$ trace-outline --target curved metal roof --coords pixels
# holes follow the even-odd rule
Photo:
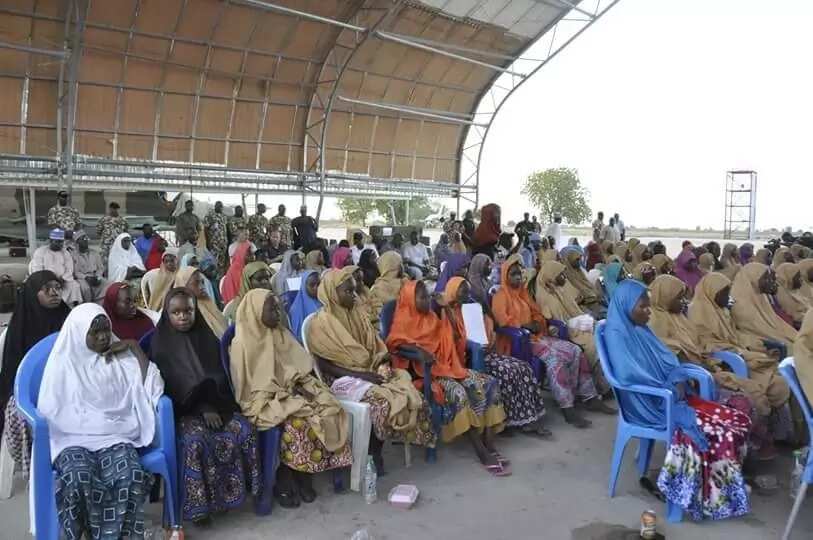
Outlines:
[[[79,183],[120,177],[164,186],[175,170],[181,184],[193,177],[212,187],[222,180],[239,190],[289,191],[298,189],[339,194],[386,194],[388,186],[407,185],[412,192],[446,196],[459,194],[463,144],[470,129],[486,130],[491,121],[481,122],[477,115],[478,105],[500,75],[520,85],[525,76],[512,68],[520,54],[571,12],[581,12],[592,22],[598,13],[580,9],[574,0],[253,0],[15,0],[0,6],[0,112],[0,153],[11,155],[39,156],[39,161],[15,161],[40,170],[40,175],[72,176]]]

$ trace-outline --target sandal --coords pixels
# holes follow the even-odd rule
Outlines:
[[[501,477],[510,476],[511,474],[510,470],[506,470],[506,468],[501,464],[499,463],[494,465],[484,465],[487,471],[496,477]]]
[[[666,500],[664,494],[660,490],[649,478],[644,476],[639,479],[639,485],[649,493],[661,502],[665,504]]]
[[[534,427],[522,428],[521,433],[525,435],[532,436],[542,439],[551,439],[553,435],[553,432],[547,428],[543,426],[538,425]]]
[[[510,460],[502,456],[499,452],[495,451],[489,453],[496,458],[499,463],[504,467],[510,466],[511,464]]]

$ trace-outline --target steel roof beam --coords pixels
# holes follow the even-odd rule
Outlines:
[[[357,32],[367,32],[366,28],[341,21],[286,7],[264,1],[256,0],[232,0],[232,4],[243,5],[269,11],[276,11],[284,14],[309,20],[339,27]]]
[[[0,42],[0,49],[10,49],[35,54],[55,57],[60,58],[66,58],[69,54],[63,50],[49,49],[36,47],[14,43],[6,42]]]
[[[480,124],[468,120],[444,115],[437,112],[427,112],[394,104],[380,103],[349,98],[342,96],[337,96],[339,100],[349,103],[361,105],[420,116],[435,119],[444,122],[467,125],[478,125],[485,128],[487,124]]]

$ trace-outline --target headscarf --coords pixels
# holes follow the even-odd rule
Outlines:
[[[589,304],[597,302],[599,299],[595,289],[590,283],[587,278],[587,274],[581,266],[574,268],[572,263],[582,259],[578,251],[571,249],[564,254],[564,271],[569,283],[578,291],[581,304]]]
[[[682,251],[676,260],[674,272],[676,276],[688,286],[692,295],[697,284],[704,275],[702,271],[698,268],[694,270],[689,270],[688,266],[691,261],[696,261],[697,259],[696,255],[690,250],[687,249]]]
[[[754,248],[753,244],[749,243],[745,243],[740,246],[739,251],[739,261],[742,266],[749,263],[754,256]]]
[[[558,286],[555,282],[559,275],[566,271],[565,265],[554,261],[543,263],[536,279],[536,302],[541,312],[546,319],[555,319],[566,321],[584,314],[577,302],[572,290],[567,283],[563,286]]]
[[[251,247],[251,243],[247,242],[241,242],[237,247],[231,260],[231,263],[224,277],[222,287],[222,298],[224,303],[227,303],[238,295],[241,283],[242,272],[246,264],[245,258]]]
[[[443,270],[438,278],[435,288],[435,292],[443,292],[448,281],[458,273],[458,272],[471,262],[471,258],[466,254],[453,253],[448,256]]]
[[[214,299],[210,296],[204,299],[195,298],[198,315],[202,315],[206,325],[210,328],[215,337],[219,340],[225,332],[228,325],[223,315],[214,303]],[[180,269],[177,273],[174,284],[175,288],[186,288],[193,275],[200,271],[194,267],[188,267]],[[165,310],[167,305],[165,300]]]
[[[380,256],[377,263],[380,275],[371,288],[371,294],[376,305],[381,306],[397,298],[402,285],[403,279],[398,276],[402,268],[402,260],[401,255],[394,251],[388,251]]]
[[[155,366],[150,363],[144,380],[139,360],[128,350],[116,354],[114,359],[109,360],[88,348],[86,338],[93,321],[98,316],[106,316],[104,310],[96,303],[85,303],[74,308],[68,316],[50,353],[42,376],[37,407],[48,423],[51,456],[54,461],[64,449],[78,446],[93,452],[121,443],[129,443],[136,447],[146,447],[152,442],[155,432],[155,407],[163,392],[163,382]]]
[[[679,360],[657,337],[649,327],[635,324],[631,318],[631,313],[642,296],[647,294],[647,289],[642,283],[632,280],[624,280],[617,288],[610,301],[605,331],[607,348],[611,355],[609,361],[613,375],[622,386],[640,385],[672,389],[675,381],[676,369],[680,367]],[[662,399],[642,394],[618,391],[618,398],[628,420],[637,424],[657,429],[664,429],[666,421],[666,409]],[[683,399],[672,403],[672,421],[703,450],[709,446],[698,426],[694,410]]]
[[[103,308],[111,322],[112,333],[120,340],[139,340],[145,334],[155,327],[152,319],[138,308],[134,317],[130,319],[120,317],[116,314],[115,307],[117,300],[118,293],[123,289],[128,289],[131,287],[125,282],[118,282],[110,284],[106,291],[103,300]]]
[[[731,243],[726,243],[723,248],[720,262],[722,266],[720,272],[730,279],[734,279],[737,273],[741,268],[740,261],[737,252],[737,246]]]
[[[671,303],[680,295],[686,291],[686,285],[679,279],[670,275],[663,275],[657,277],[649,287],[651,295],[652,313],[649,323],[650,327],[660,340],[676,354],[683,353],[688,360],[695,363],[702,363],[704,359],[703,352],[697,340],[698,333],[693,323],[682,313],[672,313],[669,309]]]
[[[813,307],[813,282],[809,279],[810,271],[813,267],[813,259],[803,259],[797,264],[801,273],[802,283],[802,287],[801,291],[804,296],[811,304]]]
[[[331,268],[340,269],[347,265],[347,261],[349,258],[351,253],[351,249],[347,247],[338,247],[334,252],[332,256],[331,263]]]
[[[282,262],[279,271],[272,277],[272,289],[277,296],[280,297],[289,290],[287,280],[290,278],[295,278],[301,276],[302,272],[294,270],[292,263],[292,259],[294,255],[299,255],[299,252],[293,250],[289,250],[284,253]]]
[[[135,248],[132,244],[132,237],[127,233],[121,233],[116,238],[111,247],[108,260],[108,277],[110,281],[116,282],[125,280],[128,268],[135,267],[145,271],[144,264],[140,256]],[[126,250],[122,247],[122,240],[125,238],[130,238],[131,242],[130,248]]]
[[[795,289],[792,286],[795,275],[800,272],[800,268],[798,264],[792,263],[782,263],[777,267],[776,272],[778,287],[776,297],[781,308],[791,317],[793,321],[800,323],[810,307],[810,303],[803,293],[801,288]]]
[[[657,272],[655,271],[655,267],[648,261],[643,261],[637,265],[633,271],[632,276],[635,279],[643,283],[644,281],[644,273],[651,269],[653,272],[654,270],[657,277]]]
[[[313,250],[308,252],[305,258],[305,268],[309,270],[315,270],[321,274],[325,269],[324,264],[320,264],[319,262],[323,256],[322,252],[319,250]]]
[[[313,360],[288,330],[281,326],[272,329],[265,326],[262,320],[263,306],[272,291],[256,289],[247,293],[237,310],[235,334],[230,351],[230,371],[237,401],[244,415],[259,429],[268,429],[281,424],[290,417],[305,419],[319,441],[331,452],[341,449],[346,443],[348,434],[346,413],[327,387],[312,375]],[[312,400],[296,393],[295,387],[300,387],[314,396]]]
[[[768,297],[759,290],[759,280],[770,269],[762,263],[748,263],[738,274],[733,283],[732,294],[736,301],[731,311],[733,319],[740,333],[745,334],[747,339],[770,339],[782,342],[786,344],[792,344],[796,336],[796,330],[779,317],[774,310]]]
[[[702,271],[706,273],[714,271],[715,265],[715,260],[713,254],[708,252],[701,255],[698,260],[698,266]]]
[[[467,275],[467,280],[470,285],[470,293],[473,299],[485,307],[489,304],[489,294],[490,284],[489,277],[484,274],[484,270],[491,262],[490,258],[484,254],[475,254],[471,261]]]
[[[656,275],[661,275],[663,266],[667,263],[672,263],[671,258],[664,254],[655,254],[650,261],[656,269]]]
[[[771,251],[765,248],[758,249],[754,257],[754,261],[765,265],[769,265],[772,257]]]
[[[318,357],[350,370],[364,372],[376,372],[379,366],[386,361],[388,353],[387,348],[365,313],[356,305],[351,309],[346,309],[339,304],[336,288],[351,277],[357,267],[348,267],[341,269],[332,269],[325,273],[318,289],[318,298],[324,307],[314,316],[308,328],[307,339],[310,351]],[[381,385],[372,385],[369,390],[387,401],[390,406],[388,426],[396,431],[408,431],[415,428],[419,409],[423,406],[422,398],[413,385],[409,374],[401,370],[394,370],[392,378]]]
[[[621,263],[613,262],[613,263],[606,264],[602,270],[602,275],[604,282],[604,287],[608,299],[612,297],[619,284],[618,280],[624,271],[623,267]]]
[[[301,285],[288,311],[288,315],[291,329],[297,340],[301,341],[301,331],[303,322],[307,316],[319,310],[322,306],[318,299],[312,297],[307,293],[306,281],[311,274],[320,275],[314,270],[306,270],[301,277]]]
[[[54,308],[45,308],[38,302],[37,295],[41,288],[50,281],[62,282],[54,273],[48,270],[36,271],[28,276],[18,293],[13,313],[6,330],[0,374],[0,406],[4,412],[8,400],[12,394],[18,368],[23,358],[30,348],[43,338],[60,330],[70,311],[64,301]]]
[[[634,238],[630,238],[627,242],[627,246],[630,251],[634,251],[639,245],[642,245],[640,241],[640,239],[633,237]]]
[[[689,307],[688,316],[697,329],[699,341],[710,351],[719,350],[730,350],[734,347],[739,348],[739,336],[729,310],[718,306],[715,300],[716,295],[727,286],[731,286],[731,282],[724,274],[714,272],[708,274],[699,282],[694,296]],[[743,344],[743,348],[748,346]]]
[[[200,269],[202,274],[207,295],[214,301],[217,297],[213,286],[209,279],[203,274],[204,261],[202,260],[193,253],[186,253],[181,259],[179,269],[192,268],[196,270]],[[196,258],[199,266],[195,267],[190,265],[192,258]]]
[[[805,258],[807,248],[801,244],[795,243],[789,247],[790,253],[794,258],[797,263],[801,259]]]
[[[789,248],[782,246],[775,251],[773,255],[771,266],[776,271],[780,265],[787,262],[786,256],[791,254]]]
[[[600,264],[604,262],[604,258],[602,252],[601,247],[598,243],[594,242],[590,242],[587,246],[586,253],[586,268],[588,271],[593,269],[596,264]]]
[[[521,258],[518,254],[514,254],[505,261],[500,268],[502,286],[494,296],[492,303],[492,310],[496,322],[502,326],[520,327],[533,321],[544,323],[544,318],[535,301],[531,298],[527,288],[523,285],[515,289],[508,284],[508,277],[511,267],[517,264],[522,267]],[[507,336],[499,335],[497,341],[498,352],[502,354],[509,354],[511,347],[510,340]]]
[[[166,385],[166,394],[173,400],[176,417],[199,413],[199,404],[205,403],[213,407],[220,413],[234,412],[238,409],[221,361],[219,339],[207,324],[199,308],[199,301],[189,288],[177,287],[169,291],[165,298],[164,308],[151,343],[151,357],[160,370]],[[180,332],[173,327],[169,319],[169,308],[172,297],[185,295],[191,298],[195,305],[195,322],[188,332]]]
[[[813,310],[811,310],[805,315],[797,338],[793,346],[793,353],[796,373],[802,388],[809,401],[813,395]]]
[[[233,321],[240,303],[247,293],[252,290],[251,279],[255,274],[265,269],[271,277],[275,273],[264,261],[256,261],[246,265],[242,270],[240,288],[236,297],[231,302],[227,304],[223,311],[223,315],[229,321]],[[287,320],[287,317],[282,317],[283,322]]]
[[[162,254],[160,267],[150,283],[149,290],[149,301],[146,306],[153,311],[159,311],[163,305],[164,297],[169,289],[173,286],[176,272],[170,272],[166,269],[163,258],[167,255],[173,255],[177,257],[177,248],[169,248]]]
[[[448,377],[459,380],[465,378],[468,374],[454,341],[452,326],[448,320],[439,318],[434,312],[420,313],[416,306],[415,296],[418,282],[409,280],[401,289],[391,329],[386,341],[388,348],[393,355],[393,365],[403,369],[409,368],[409,361],[397,355],[398,347],[404,345],[417,345],[432,355],[435,360],[430,371],[434,377]],[[412,367],[419,376],[423,376],[423,366],[417,362]]]
[[[492,203],[482,207],[481,212],[481,221],[474,233],[473,241],[473,245],[478,248],[482,248],[492,246],[498,242],[501,231],[501,226],[497,218],[500,208],[498,205]]]
[[[358,266],[362,271],[364,276],[363,280],[365,286],[369,288],[372,287],[376,280],[380,275],[377,264],[371,260],[376,252],[372,249],[364,249],[360,255]]]

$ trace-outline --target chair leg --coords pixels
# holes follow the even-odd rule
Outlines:
[[[681,522],[682,518],[683,509],[678,505],[667,500],[667,521],[670,523],[677,523]]]
[[[7,446],[6,437],[2,435],[2,443],[0,443],[0,499],[10,499],[13,493],[13,485],[15,462],[13,459]]]
[[[369,408],[360,409],[358,408],[349,408],[348,410],[351,422],[350,427],[351,444],[353,460],[350,472],[350,490],[359,492],[361,488],[361,480],[369,451],[370,438],[372,430],[371,419]]]
[[[427,463],[436,463],[436,448],[428,448],[430,447],[426,448],[426,457],[425,459]]]
[[[626,445],[629,439],[628,436],[620,425],[615,440],[613,453],[611,462],[611,466],[609,482],[609,497],[614,497],[615,488],[620,470]]]
[[[805,498],[808,485],[806,482],[802,482],[800,486],[790,515],[781,540],[789,540],[791,531],[801,505]]]
[[[650,439],[639,439],[639,443],[638,454],[636,458],[639,476],[645,476],[648,470],[649,463],[651,459],[651,456],[654,445],[654,441]]]
[[[334,492],[338,494],[344,492],[344,481],[343,477],[345,469],[335,469],[332,471]]]
[[[261,456],[263,468],[263,486],[260,494],[255,501],[255,514],[262,516],[271,514],[273,506],[273,489],[275,484],[277,468],[279,464],[279,453],[281,432],[280,428],[276,427],[270,430],[259,432],[259,448]]]
[[[405,442],[404,445],[404,455],[405,467],[407,468],[411,467],[412,462],[411,461],[411,447],[409,442]]]

